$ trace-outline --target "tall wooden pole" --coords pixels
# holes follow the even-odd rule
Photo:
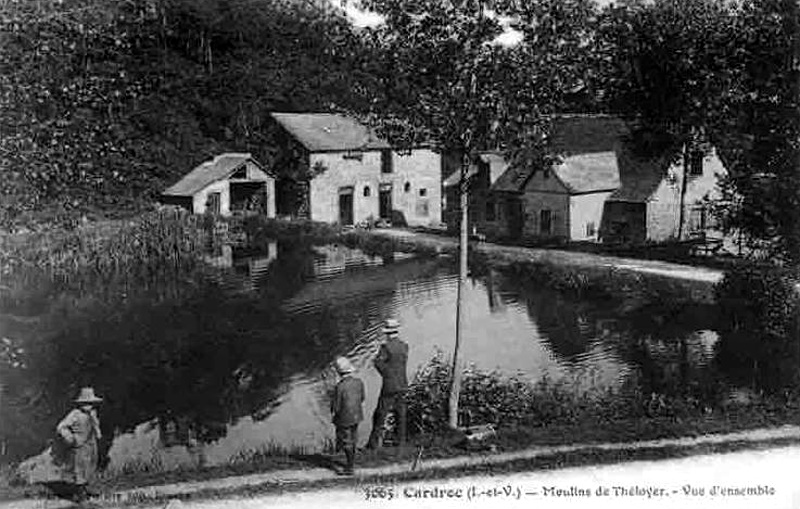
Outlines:
[[[468,184],[469,154],[465,152],[462,156],[459,185],[460,209],[459,274],[457,286],[456,321],[456,327],[455,344],[452,362],[452,374],[449,394],[448,409],[449,427],[455,430],[458,426],[458,404],[460,393],[462,371],[459,357],[461,342],[466,321],[466,315],[463,300],[468,270]]]

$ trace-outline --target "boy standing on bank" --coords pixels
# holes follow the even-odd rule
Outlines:
[[[335,362],[336,369],[341,378],[335,388],[331,404],[332,417],[336,432],[336,450],[345,452],[346,465],[342,473],[344,475],[353,475],[354,469],[358,425],[363,419],[364,384],[361,380],[353,375],[355,369],[348,359],[344,357],[338,357]]]

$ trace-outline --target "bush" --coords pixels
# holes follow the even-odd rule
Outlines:
[[[555,381],[546,376],[535,382],[516,376],[507,376],[495,371],[482,371],[472,366],[464,370],[459,405],[459,426],[492,424],[499,428],[531,428],[562,425],[582,425],[591,427],[603,423],[653,418],[676,420],[704,416],[718,399],[719,388],[712,382],[703,387],[688,387],[681,393],[669,394],[643,391],[641,383],[635,375],[617,389],[602,388],[591,370],[573,374],[574,378]],[[449,361],[440,351],[429,362],[418,370],[410,385],[406,398],[408,407],[408,430],[410,434],[441,434],[448,430],[448,394],[452,368]]]
[[[793,390],[800,386],[797,369],[800,364],[800,339],[798,335],[800,300],[797,274],[784,268],[754,264],[746,264],[728,271],[715,289],[722,319],[718,361],[732,377],[752,385],[757,389],[770,393],[788,389]]]

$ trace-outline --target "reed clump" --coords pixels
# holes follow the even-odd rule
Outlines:
[[[195,268],[198,255],[210,240],[212,234],[202,218],[177,210],[164,210],[148,213],[133,221],[123,221],[66,231],[50,231],[32,235],[23,242],[13,243],[6,241],[0,246],[0,285],[6,299],[20,293],[29,294],[34,290],[43,291],[57,289],[79,290],[82,294],[103,285],[127,288],[141,288],[156,285],[159,280],[168,280]]]

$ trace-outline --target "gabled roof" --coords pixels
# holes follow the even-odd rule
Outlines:
[[[619,170],[616,152],[605,152],[575,155],[566,157],[560,165],[555,166],[553,170],[565,185],[571,193],[584,193],[615,190],[620,186]]]
[[[664,177],[661,173],[655,172],[638,172],[627,177],[622,186],[609,196],[608,201],[642,203],[647,202],[656,190]]]
[[[195,168],[175,184],[163,192],[164,195],[179,196],[191,196],[214,182],[221,180],[227,177],[247,162],[250,161],[258,165],[249,153],[225,153],[217,156],[212,160],[204,162]]]
[[[552,170],[556,176],[564,185],[569,193],[574,194],[616,190],[620,184],[619,170],[615,152],[601,152],[597,153],[582,154],[564,157],[561,163],[553,166]],[[518,167],[510,167],[497,181],[492,187],[493,191],[512,192],[523,192],[525,187],[536,171],[533,167],[522,168]]]
[[[525,167],[525,168],[514,165],[507,168],[507,169],[497,180],[491,187],[491,191],[508,192],[521,192],[529,179],[533,174],[535,169],[531,167]]]
[[[325,151],[366,150],[389,149],[390,145],[385,141],[379,138],[373,130],[352,118],[337,114],[321,113],[270,113],[273,118],[308,150],[312,152]]]

